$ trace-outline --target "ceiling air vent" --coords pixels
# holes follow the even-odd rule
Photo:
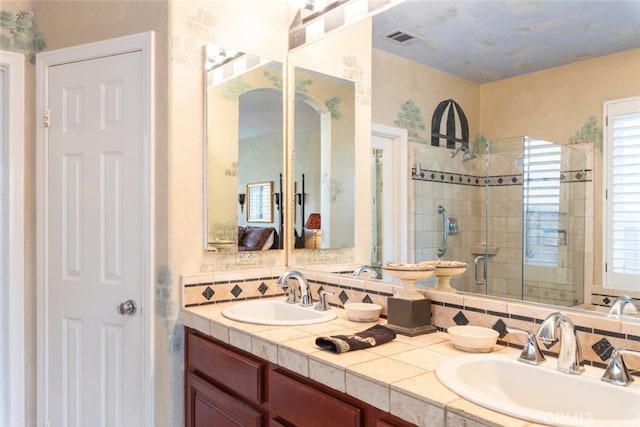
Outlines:
[[[384,37],[388,39],[401,44],[406,44],[412,41],[416,41],[422,39],[417,36],[401,30],[397,30],[399,31],[394,31]]]

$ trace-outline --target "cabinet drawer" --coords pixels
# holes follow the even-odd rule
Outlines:
[[[224,392],[200,378],[193,373],[188,373],[186,385],[186,427],[195,427],[225,426],[244,427],[261,427],[265,425],[264,416],[261,411]]]
[[[270,372],[269,394],[272,412],[272,417],[276,420],[284,421],[282,424],[310,427],[354,427],[364,425],[364,410],[321,391],[274,370]]]
[[[265,366],[264,362],[252,359],[236,353],[224,347],[190,332],[187,336],[187,363],[188,369],[198,371],[220,384],[230,389],[249,400],[261,403],[264,402],[264,376]]]

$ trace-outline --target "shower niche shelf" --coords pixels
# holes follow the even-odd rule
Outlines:
[[[499,249],[498,247],[484,244],[483,243],[479,243],[474,245],[471,247],[471,254],[474,255],[484,255],[493,256],[497,254]]]

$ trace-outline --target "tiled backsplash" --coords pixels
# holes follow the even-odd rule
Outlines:
[[[432,301],[432,322],[439,330],[446,330],[449,326],[469,324],[493,328],[500,333],[499,343],[520,348],[525,340],[523,335],[507,334],[506,326],[535,331],[547,316],[558,309],[553,307],[516,301],[502,300],[469,294],[445,293],[428,289],[424,292]],[[285,268],[234,272],[210,273],[182,276],[184,307],[284,295],[276,283]],[[603,367],[610,356],[613,349],[622,347],[640,350],[640,320],[620,320],[586,312],[565,310],[576,326],[581,343],[584,359],[590,364]],[[387,297],[393,295],[394,286],[386,282],[352,277],[349,273],[354,267],[343,266],[344,275],[300,269],[308,280],[314,296],[320,288],[333,291],[335,295],[327,295],[328,301],[333,306],[341,307],[347,302],[372,302],[384,306],[382,315],[386,317]],[[630,357],[625,360],[630,370],[640,371],[640,358]],[[558,344],[546,349],[553,355],[557,353]]]

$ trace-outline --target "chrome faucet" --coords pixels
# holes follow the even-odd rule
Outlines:
[[[622,295],[617,297],[617,298],[611,306],[609,311],[609,315],[613,317],[620,317],[624,312],[627,305],[631,305],[632,309],[628,312],[631,314],[638,314],[638,308],[635,304],[635,301],[630,296]]]
[[[291,304],[298,303],[303,307],[309,307],[314,305],[314,303],[307,280],[301,272],[291,270],[293,271],[288,271],[279,277],[277,284],[280,287],[288,291],[288,296],[286,302]],[[300,288],[300,295],[299,299],[295,287],[291,287],[287,282],[291,278],[295,279],[299,282]]]
[[[539,365],[546,360],[545,357],[540,350],[535,335],[531,332],[527,330],[519,328],[506,326],[509,333],[523,334],[527,336],[527,339],[523,346],[523,348],[518,360],[524,363],[535,365]]]
[[[582,353],[575,327],[567,315],[561,312],[554,312],[547,317],[542,323],[536,335],[540,341],[546,344],[553,345],[560,340],[560,347],[558,353],[558,362],[557,369],[562,372],[570,374],[580,374],[584,371]]]
[[[378,278],[378,274],[376,270],[371,266],[367,265],[365,265],[358,267],[353,273],[353,277],[360,277],[364,272],[368,273],[368,277],[374,279]]]
[[[640,354],[640,351],[631,349],[622,348],[618,349],[614,349],[613,351],[607,367],[602,377],[602,381],[608,382],[616,385],[627,386],[634,381],[634,379],[629,372],[622,357],[622,353],[633,353]]]

